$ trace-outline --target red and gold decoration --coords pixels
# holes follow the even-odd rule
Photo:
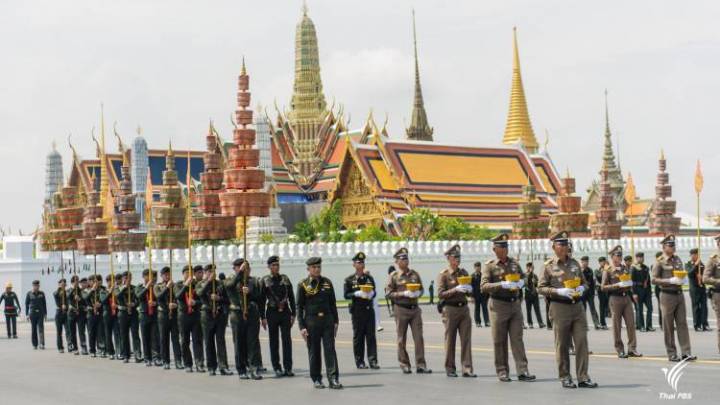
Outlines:
[[[561,179],[562,187],[561,194],[557,197],[559,213],[551,216],[550,221],[550,229],[551,233],[556,233],[564,230],[574,233],[582,233],[587,231],[588,221],[589,214],[580,211],[581,209],[581,197],[574,195],[576,191],[576,180],[568,172],[567,176]]]

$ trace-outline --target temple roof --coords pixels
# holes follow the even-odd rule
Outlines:
[[[517,216],[518,205],[523,202],[522,187],[529,182],[537,188],[537,195],[543,206],[543,215],[557,212],[556,192],[560,187],[559,177],[548,160],[540,155],[531,156],[519,148],[485,148],[434,144],[412,141],[391,141],[380,138],[375,144],[363,144],[353,141],[348,142],[348,152],[340,169],[338,181],[334,183],[333,193],[343,180],[343,176],[353,164],[358,166],[377,204],[394,220],[416,207],[429,209],[445,216],[460,217],[470,222],[501,228],[509,228]]]

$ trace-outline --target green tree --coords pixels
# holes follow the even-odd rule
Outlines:
[[[437,215],[433,213],[428,209],[422,208],[418,209],[416,208],[402,218],[401,223],[401,228],[406,239],[411,240],[429,240],[432,234],[435,232],[438,219]]]

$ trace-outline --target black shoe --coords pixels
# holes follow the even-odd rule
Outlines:
[[[652,332],[656,331],[656,329],[652,327],[647,327],[646,330],[648,332]]]
[[[151,361],[146,361],[145,364],[146,367],[152,367],[153,365]]]
[[[209,376],[216,376],[216,370],[212,369],[211,368],[208,372]]]
[[[427,368],[422,368],[418,367],[416,370],[416,373],[419,374],[431,374],[432,372],[432,370]]]
[[[588,380],[579,382],[578,385],[579,388],[597,388],[598,386],[598,384],[589,379]]]
[[[528,373],[518,374],[518,379],[519,381],[528,382],[534,381],[536,378],[536,376]]]
[[[667,359],[671,362],[678,362],[682,359],[679,356],[675,355],[671,356]]]
[[[45,348],[44,344],[42,344],[38,347],[40,347],[40,350],[45,350]]]
[[[33,350],[37,350],[37,346],[33,346]]]
[[[712,331],[713,329],[708,326],[704,326],[702,330],[705,331]]]
[[[624,359],[629,357],[628,356],[625,352],[619,352],[618,354],[618,358]]]
[[[142,363],[144,360],[142,358],[136,357],[135,358],[135,363]]]
[[[699,327],[695,326],[694,329],[696,332],[699,332],[703,330]]]
[[[295,375],[293,371],[288,369],[288,370],[285,371],[285,376],[290,377],[294,377]]]
[[[154,365],[157,367],[162,367],[164,365],[162,361],[163,360],[157,359],[155,360],[154,361]]]
[[[17,335],[13,335],[13,338],[16,339],[19,337]]]
[[[366,369],[368,368],[366,364],[363,362],[364,363],[359,363],[356,365],[357,369]]]
[[[247,372],[239,372],[238,375],[240,380],[249,380],[249,376],[248,376]]]
[[[116,360],[116,356],[113,354],[111,355],[109,355],[108,358],[110,360]]]
[[[321,382],[323,381],[314,381],[313,383],[313,387],[316,389],[324,389],[327,387]]]
[[[169,363],[165,363],[163,367],[166,370],[170,370],[170,368],[171,368]]]
[[[411,374],[412,372],[410,367],[401,367],[401,369],[404,375],[405,374]]]
[[[90,353],[88,353],[87,349],[85,349],[83,348],[81,352],[82,355],[87,355]]]
[[[474,325],[478,328],[482,327],[483,326],[479,323],[477,323]]]
[[[682,356],[682,360],[693,361],[697,360],[697,356],[687,354],[683,354]]]
[[[490,327],[490,323],[487,322],[483,325],[486,327]]]
[[[628,357],[641,357],[644,356],[640,353],[636,351],[629,351],[627,354]]]
[[[129,363],[129,359],[125,358],[123,359],[123,363]]]
[[[274,371],[276,378],[281,378],[285,376],[284,372],[280,369],[275,369]]]
[[[207,371],[206,370],[204,366],[202,365],[201,365],[197,367],[197,372],[203,373]]]
[[[260,375],[253,371],[250,371],[249,376],[252,380],[261,380],[263,379],[262,375]]]
[[[177,370],[181,370],[184,369],[184,364],[181,363],[183,362],[180,362],[176,361],[175,363],[175,367]]]
[[[478,376],[474,373],[470,372],[463,372],[462,375],[462,377],[467,378],[475,378]]]
[[[97,358],[97,354],[95,353],[91,353],[90,356],[92,358]]]
[[[447,371],[446,373],[447,377],[457,378],[458,376],[459,375],[455,372],[457,371]]]
[[[380,366],[376,363],[370,363],[370,369],[371,369],[375,370],[380,369]]]
[[[80,354],[80,352],[76,350],[72,353],[76,356],[79,356]]]
[[[602,325],[601,328],[603,330],[608,330],[608,326],[606,325]]]
[[[540,330],[541,329],[542,329],[546,327],[546,325],[541,323],[539,325]]]
[[[533,324],[530,324],[528,325],[529,329],[534,329],[534,328]]]
[[[329,388],[332,389],[337,389],[335,390],[343,389],[343,385],[338,382],[338,380],[330,380],[329,384]]]
[[[221,368],[220,370],[220,374],[224,376],[229,376],[235,374],[232,371],[226,368]]]
[[[572,381],[573,380],[569,378],[568,379],[564,379],[561,383],[563,388],[572,389],[578,388],[577,387],[577,385]]]
[[[497,377],[500,382],[511,382],[512,380],[509,376],[505,375],[501,375]]]
[[[193,373],[193,368],[191,367],[187,367],[185,370],[186,373]]]

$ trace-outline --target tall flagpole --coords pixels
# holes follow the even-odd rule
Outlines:
[[[701,217],[700,210],[700,195],[703,188],[704,181],[699,159],[697,162],[694,183],[697,199],[697,238],[698,258],[700,258],[700,250],[701,234],[700,221]]]

